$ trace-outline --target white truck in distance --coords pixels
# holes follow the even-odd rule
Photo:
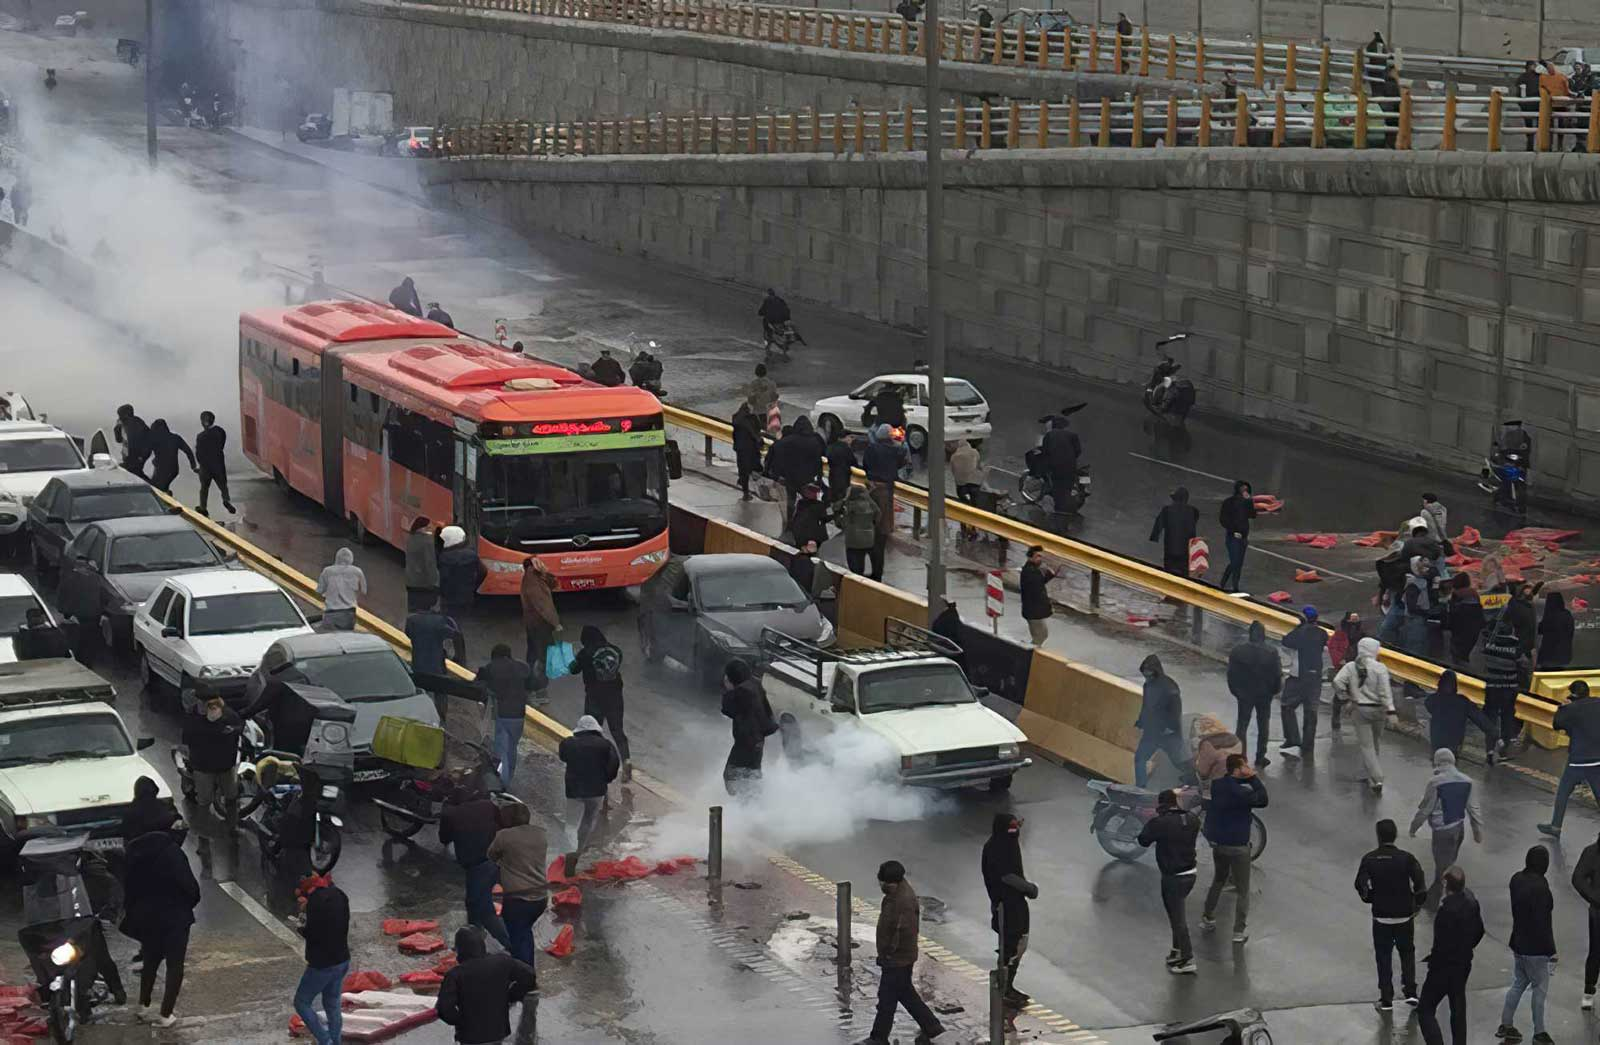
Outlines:
[[[1021,751],[1027,736],[1000,714],[985,706],[957,663],[938,644],[944,641],[920,629],[903,626],[900,631],[921,637],[876,649],[826,650],[768,628],[762,636],[762,650],[767,664],[762,683],[778,723],[785,756],[794,761],[827,756],[830,748],[844,740],[844,731],[860,731],[884,741],[899,763],[884,768],[906,786],[953,788],[982,783],[997,791],[1008,789],[1016,772],[1032,763]]]

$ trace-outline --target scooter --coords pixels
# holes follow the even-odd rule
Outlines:
[[[1157,792],[1103,780],[1090,780],[1087,786],[1098,795],[1092,811],[1091,829],[1100,845],[1109,855],[1126,862],[1136,862],[1149,850],[1137,841],[1145,823],[1155,816],[1157,809]],[[1252,861],[1259,859],[1267,842],[1266,828],[1258,815],[1251,812],[1250,846]],[[1189,811],[1201,806],[1197,788],[1178,789],[1180,807]]]
[[[425,827],[436,824],[451,795],[458,792],[487,793],[498,807],[523,803],[506,789],[498,772],[496,756],[485,745],[453,738],[473,751],[474,763],[464,771],[429,777],[402,777],[392,795],[373,799],[380,816],[380,825],[390,837],[401,840],[413,837]]]
[[[1182,423],[1193,408],[1196,398],[1194,386],[1187,378],[1177,378],[1177,373],[1183,368],[1168,352],[1162,351],[1162,357],[1155,367],[1143,393],[1143,401],[1146,409],[1159,418],[1173,418]],[[1184,341],[1190,336],[1186,333],[1179,333],[1157,342],[1156,348],[1161,351],[1168,345]]]
[[[1071,490],[1064,492],[1056,490],[1052,476],[1045,468],[1042,448],[1036,447],[1025,453],[1025,468],[1018,480],[1019,495],[1027,504],[1038,505],[1047,497],[1051,498],[1056,512],[1064,514],[1075,514],[1081,510],[1090,494],[1091,479],[1089,465],[1079,465],[1076,471],[1076,480]]]
[[[80,984],[80,964],[105,947],[92,936],[101,930],[79,864],[89,838],[87,833],[29,838],[19,852],[23,897],[23,924],[16,937],[36,976],[38,996],[45,1009],[52,1042],[73,1043],[78,1029],[79,988],[91,988],[90,983]]]
[[[1529,473],[1524,455],[1516,451],[1504,451],[1491,458],[1485,458],[1478,483],[1480,489],[1492,495],[1495,504],[1507,507],[1520,514],[1526,514],[1527,506],[1526,498]]]
[[[284,820],[303,790],[299,779],[288,779],[281,767],[294,766],[293,756],[278,752],[270,752],[258,767],[261,800],[255,814],[245,821],[257,836],[264,857],[274,861],[282,854]],[[318,874],[328,874],[336,864],[342,851],[342,819],[334,813],[341,796],[341,788],[333,784],[323,784],[317,797],[310,849],[310,865]]]

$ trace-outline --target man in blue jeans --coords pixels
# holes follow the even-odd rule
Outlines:
[[[513,658],[510,646],[501,642],[492,648],[490,661],[478,670],[475,680],[484,691],[486,699],[492,702],[495,714],[495,751],[503,785],[509,789],[514,776],[518,755],[518,744],[523,734],[528,694],[532,687],[533,678],[529,665]]]
[[[302,880],[298,890],[300,903],[304,909],[304,920],[300,931],[306,940],[304,954],[307,965],[294,995],[293,1006],[317,1045],[338,1045],[342,1039],[342,987],[351,962],[348,942],[349,902],[342,890],[332,884],[331,877],[311,875]],[[327,1022],[319,1018],[312,1005],[320,996]]]
[[[1135,786],[1145,788],[1149,778],[1148,764],[1157,751],[1165,752],[1170,762],[1186,782],[1193,782],[1194,776],[1191,757],[1181,733],[1182,703],[1180,690],[1176,682],[1166,675],[1158,656],[1151,654],[1140,664],[1140,671],[1145,680],[1140,714],[1134,726],[1142,731],[1134,755]]]
[[[1568,803],[1579,782],[1587,783],[1596,798],[1600,800],[1600,701],[1590,696],[1588,684],[1580,678],[1569,686],[1568,702],[1556,711],[1553,721],[1554,729],[1568,733],[1569,747],[1566,766],[1561,776],[1556,795],[1552,822],[1538,825],[1539,832],[1559,839]]]
[[[453,792],[440,818],[439,833],[441,845],[453,845],[456,859],[465,872],[465,904],[468,923],[482,929],[509,950],[509,938],[504,923],[494,907],[493,890],[499,879],[499,868],[488,856],[488,849],[499,827],[498,809],[486,795],[464,787]]]

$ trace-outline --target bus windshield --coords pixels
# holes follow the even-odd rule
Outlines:
[[[517,541],[623,529],[639,529],[642,536],[652,536],[666,525],[667,497],[663,449],[656,447],[638,449],[518,455],[483,455],[479,463],[478,478],[482,537],[502,546]]]

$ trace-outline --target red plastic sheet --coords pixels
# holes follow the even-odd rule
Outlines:
[[[1281,510],[1284,502],[1272,494],[1255,494],[1252,499],[1257,512],[1263,514],[1270,514]]]
[[[426,955],[444,949],[445,943],[441,936],[429,933],[415,933],[401,939],[398,946],[403,953],[415,955]]]
[[[1581,597],[1574,597],[1571,601],[1570,606],[1573,611],[1578,612],[1587,611],[1590,607],[1589,602]]]
[[[400,983],[414,987],[438,986],[444,978],[442,974],[432,969],[411,971],[400,974],[399,979]]]
[[[557,958],[567,958],[573,953],[574,945],[574,931],[572,925],[565,925],[558,933],[553,942],[544,949],[546,953]]]
[[[439,922],[435,920],[396,919],[385,919],[382,924],[382,930],[385,935],[394,936],[409,936],[416,933],[431,932],[436,931],[439,927]]]
[[[1272,593],[1267,596],[1268,600],[1275,604],[1283,604],[1292,601],[1292,596],[1289,592],[1280,590]]]
[[[1454,545],[1471,547],[1478,546],[1481,542],[1481,535],[1479,530],[1470,526],[1464,526],[1462,533],[1452,540]]]
[[[1295,581],[1298,583],[1317,583],[1322,581],[1323,579],[1315,569],[1298,569],[1295,574]]]
[[[441,954],[433,967],[431,971],[437,973],[441,976],[457,966],[458,962],[458,958],[453,951],[447,950]]]
[[[1302,534],[1289,534],[1289,540],[1300,544],[1304,544],[1317,549],[1329,549],[1337,546],[1338,540],[1336,535],[1328,533]]]
[[[378,971],[357,971],[347,974],[342,986],[342,992],[347,993],[357,993],[370,990],[388,990],[393,984],[389,977]]]
[[[689,856],[682,856],[660,861],[652,869],[655,875],[672,875],[686,869],[694,867],[699,863],[698,858]]]
[[[551,906],[555,908],[570,907],[581,907],[583,899],[581,891],[577,886],[573,886],[554,894],[551,898]]]
[[[1376,547],[1391,544],[1398,536],[1397,531],[1374,531],[1366,536],[1354,539],[1352,543],[1357,546],[1364,547]]]
[[[1508,532],[1503,540],[1508,542],[1531,541],[1543,543],[1557,543],[1581,536],[1581,530],[1549,528],[1551,527],[1524,527]]]

